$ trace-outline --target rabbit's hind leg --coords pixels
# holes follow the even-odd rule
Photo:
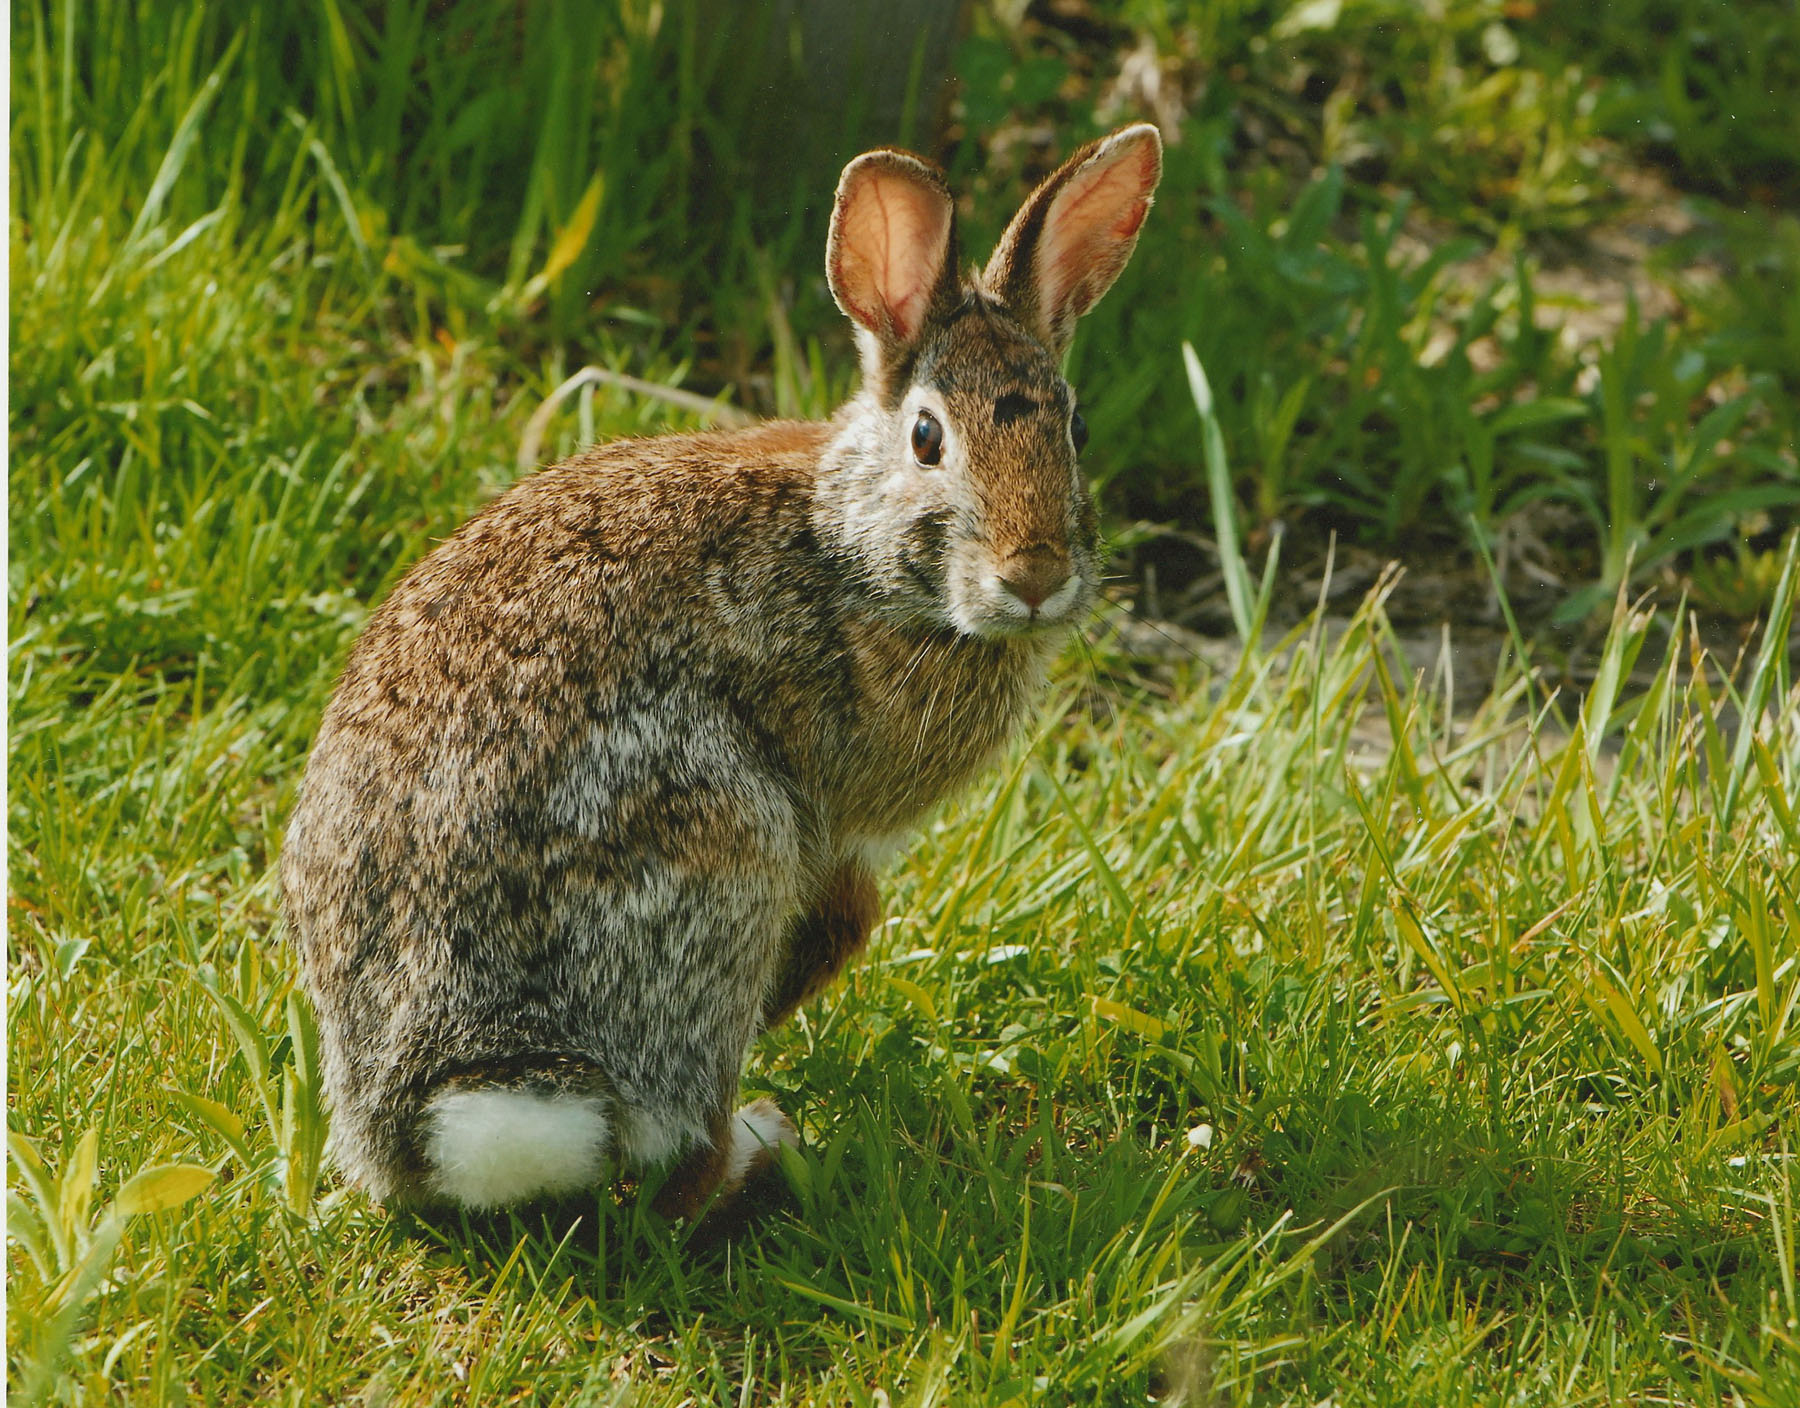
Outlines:
[[[655,1209],[665,1217],[691,1218],[705,1211],[717,1211],[732,1201],[748,1182],[774,1165],[782,1145],[793,1147],[799,1142],[792,1122],[771,1100],[758,1098],[732,1113],[723,1110],[710,1121],[706,1138],[694,1144],[669,1173],[656,1197]]]
[[[468,1072],[443,1083],[425,1100],[421,1130],[427,1189],[432,1197],[477,1211],[568,1195],[594,1188],[605,1178],[615,1135],[614,1103],[597,1071],[563,1057],[547,1056],[534,1068],[516,1063],[506,1073]]]

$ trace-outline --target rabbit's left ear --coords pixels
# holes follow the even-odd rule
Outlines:
[[[1162,141],[1155,126],[1140,122],[1082,148],[1033,192],[1009,225],[983,273],[985,285],[1059,358],[1067,348],[1076,323],[1111,286],[1129,260],[1161,174]]]

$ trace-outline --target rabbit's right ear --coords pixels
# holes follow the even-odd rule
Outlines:
[[[884,149],[862,154],[845,167],[836,195],[827,246],[827,278],[838,307],[859,326],[865,380],[881,403],[887,403],[887,372],[915,344],[933,308],[948,309],[958,297],[953,199],[940,171],[922,159],[898,150]]]

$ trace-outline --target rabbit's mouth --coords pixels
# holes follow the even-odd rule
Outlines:
[[[968,634],[985,638],[1017,637],[1067,627],[1078,621],[1090,605],[1092,593],[1087,578],[1075,564],[1064,558],[1061,565],[1022,567],[1015,560],[963,582],[963,590],[954,591],[950,614],[958,628]]]

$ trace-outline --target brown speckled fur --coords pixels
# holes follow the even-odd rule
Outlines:
[[[664,1206],[686,1212],[705,1204],[723,1174],[740,1070],[751,1039],[823,987],[864,942],[879,910],[870,863],[999,750],[1032,708],[1046,663],[1093,600],[1098,570],[1097,520],[1070,442],[1074,395],[1056,368],[1075,319],[1124,265],[1158,173],[1155,131],[1138,125],[1082,150],[1025,205],[987,274],[958,279],[948,193],[933,168],[897,152],[872,153],[846,168],[827,257],[835,294],[860,325],[866,388],[830,421],[611,443],[524,480],[417,564],[374,614],[325,713],[281,859],[286,912],[320,1022],[337,1162],[378,1198],[433,1196],[420,1120],[434,1092],[482,1085],[577,1093],[612,1110],[615,1127],[674,1130],[689,1150],[665,1185]],[[920,465],[910,439],[922,410],[943,423],[943,462]],[[1096,239],[1111,270],[1045,305]],[[1049,208],[1071,178],[1101,193],[1071,213]],[[911,224],[881,226],[891,203]]]

